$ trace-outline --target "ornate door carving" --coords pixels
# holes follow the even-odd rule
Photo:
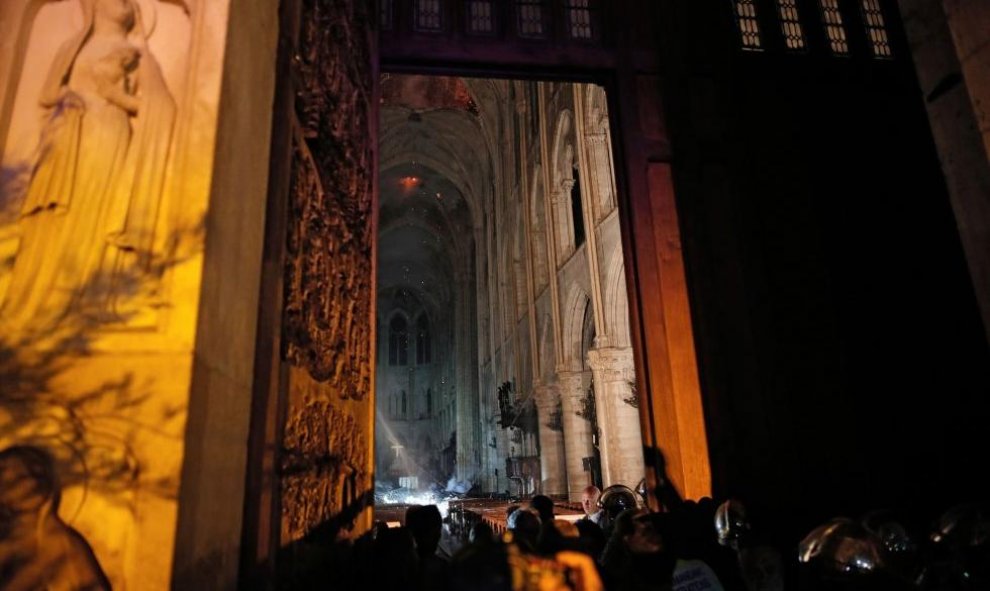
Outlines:
[[[377,181],[377,60],[371,3],[360,0],[284,0],[281,9],[281,42],[273,140],[266,251],[266,275],[262,306],[275,306],[276,311],[261,312],[251,455],[241,583],[249,588],[278,577],[280,587],[290,587],[314,565],[306,564],[304,547],[360,535],[371,525],[374,405],[372,385],[374,366],[375,189]]]
[[[370,3],[354,0],[302,0],[297,50],[293,60],[296,101],[291,125],[292,155],[284,283],[283,340],[289,376],[281,459],[282,543],[300,538],[344,512],[356,514],[371,488],[373,402],[371,398],[372,346],[374,238],[375,110]],[[339,523],[342,529],[362,529],[358,519]]]

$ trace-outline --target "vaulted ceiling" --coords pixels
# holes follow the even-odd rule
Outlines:
[[[485,199],[490,199],[494,171],[490,128],[498,113],[485,113],[493,101],[493,93],[485,81],[468,81],[458,78],[387,75],[382,80],[380,151],[380,198],[378,272],[379,299],[392,298],[403,291],[429,308],[434,320],[453,309],[457,280],[473,272],[474,242],[483,215]]]

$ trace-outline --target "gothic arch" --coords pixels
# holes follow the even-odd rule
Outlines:
[[[607,105],[607,101],[604,88],[595,84],[586,84],[585,101],[586,108],[585,115],[586,124],[589,131],[599,132],[607,130],[609,125]]]
[[[562,356],[565,367],[570,370],[581,370],[586,363],[583,359],[586,310],[591,306],[591,299],[580,286],[574,285],[565,300],[565,304],[561,310],[561,316],[563,328],[563,347]]]
[[[588,156],[589,170],[591,177],[587,180],[595,186],[594,197],[592,201],[593,214],[595,222],[599,222],[614,210],[616,205],[614,181],[614,168],[611,152],[610,130],[606,95],[603,88],[594,84],[587,84],[584,96],[584,138]]]
[[[514,320],[521,318],[528,308],[527,286],[528,278],[525,261],[525,242],[526,236],[525,221],[521,211],[517,216],[517,222],[514,226],[513,239],[513,280],[515,300],[515,311]]]
[[[499,88],[500,83],[490,79],[469,79],[465,78],[464,83],[478,107],[478,117],[483,136],[489,155],[499,153],[499,146],[496,140],[496,133],[500,123],[501,113],[499,106],[504,106],[508,103]],[[489,157],[489,166],[491,162]]]
[[[499,256],[497,262],[498,275],[497,280],[497,286],[499,302],[504,318],[509,319],[514,323],[515,319],[514,303],[515,297],[512,287],[512,273],[511,243],[510,236],[503,234],[498,240],[498,247]],[[502,326],[500,340],[505,338],[505,332],[511,330],[508,326]]]
[[[570,194],[574,182],[574,166],[575,154],[573,130],[573,115],[569,109],[563,109],[556,119],[553,146],[550,161],[551,185],[549,189],[552,203],[553,218],[552,222],[555,229],[555,244],[559,262],[563,262],[575,249],[575,236],[574,222],[571,209]]]
[[[550,314],[544,314],[540,326],[538,357],[539,364],[540,380],[544,383],[550,383],[553,379],[554,372],[556,365],[556,356],[554,348],[553,325]]]
[[[409,341],[410,327],[409,316],[403,311],[397,310],[390,314],[387,326],[388,342],[388,364],[391,366],[404,366],[409,364]]]
[[[542,175],[542,168],[540,164],[535,164],[531,176],[532,180],[529,199],[533,265],[534,285],[534,293],[538,295],[547,284],[549,280],[549,267],[546,237],[546,219],[544,187]]]
[[[381,317],[384,326],[387,327],[393,320],[397,316],[401,316],[406,321],[407,325],[410,323],[411,319],[409,312],[401,307],[396,306],[388,311],[388,312]]]
[[[606,278],[604,304],[606,329],[610,344],[616,347],[630,347],[630,328],[628,300],[623,257],[621,244],[614,247],[608,259],[608,269]]]
[[[484,122],[462,111],[448,109],[419,113],[403,107],[388,107],[382,113],[384,131],[379,139],[380,167],[382,174],[411,162],[429,168],[443,176],[455,186],[467,203],[473,225],[478,228],[482,221],[483,204],[491,189],[482,182],[496,171],[493,148]],[[414,113],[419,119],[410,120]],[[459,138],[456,144],[452,138]]]
[[[464,178],[466,172],[458,171],[452,163],[444,161],[425,152],[410,150],[395,151],[394,153],[385,153],[386,147],[383,143],[382,149],[381,174],[384,174],[391,170],[414,160],[420,165],[433,170],[441,175],[451,182],[461,194],[467,204],[473,225],[478,226],[481,221],[480,207],[478,205],[483,195],[479,196],[479,190]]]
[[[583,370],[589,370],[588,352],[595,346],[596,332],[594,318],[594,314],[590,300],[585,307],[582,322],[581,342],[579,358],[580,358]]]
[[[573,113],[568,109],[562,109],[558,115],[554,127],[555,131],[551,159],[551,177],[554,190],[563,181],[573,178],[574,141],[573,136]]]
[[[433,356],[432,351],[434,346],[433,341],[433,324],[430,319],[430,315],[426,309],[419,311],[416,315],[416,319],[413,328],[415,335],[416,365],[423,365],[433,363]]]

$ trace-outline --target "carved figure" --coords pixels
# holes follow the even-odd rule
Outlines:
[[[148,33],[135,0],[80,0],[84,18],[84,28],[64,43],[55,56],[38,102],[48,111],[33,172],[21,210],[21,242],[7,294],[0,310],[0,320],[7,329],[49,329],[73,309],[92,309],[105,314],[109,301],[107,292],[122,264],[148,263],[153,243],[176,108],[159,66],[147,44]]]
[[[16,446],[0,451],[0,587],[6,591],[32,591],[42,589],[63,589],[69,591],[97,591],[110,589],[110,584],[88,543],[77,531],[61,520],[57,513],[60,496],[60,488],[50,455],[42,449],[30,446]]]

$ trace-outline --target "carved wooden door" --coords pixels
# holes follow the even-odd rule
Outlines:
[[[374,306],[377,158],[377,58],[372,3],[361,0],[283,0],[280,10],[280,41],[262,302],[259,325],[254,404],[241,571],[241,588],[293,588],[311,567],[305,558],[308,549],[359,535],[370,527],[373,498],[374,356]]]

